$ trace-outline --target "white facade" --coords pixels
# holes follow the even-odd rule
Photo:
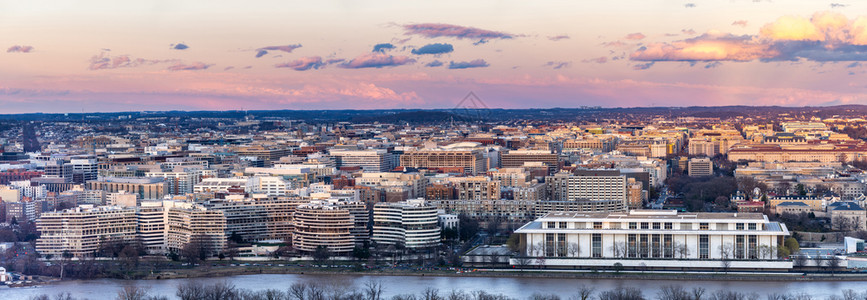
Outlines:
[[[378,203],[374,206],[373,215],[373,227],[371,239],[379,244],[395,244],[402,243],[408,248],[425,248],[439,245],[441,231],[438,223],[439,219],[436,207],[426,203],[422,198],[400,202],[389,203],[385,202]]]
[[[792,267],[791,261],[779,260],[776,255],[778,246],[789,233],[785,225],[777,222],[769,222],[766,216],[756,213],[680,213],[673,211],[634,210],[627,213],[551,213],[518,229],[515,233],[520,234],[523,253],[512,260],[512,264],[558,267],[611,267],[618,263],[625,267],[688,268],[726,268],[740,268],[787,269]]]
[[[392,154],[382,149],[377,149],[373,150],[358,150],[354,151],[348,150],[332,150],[328,153],[335,158],[337,167],[361,167],[366,172],[385,172],[390,170],[394,167],[393,164]]]

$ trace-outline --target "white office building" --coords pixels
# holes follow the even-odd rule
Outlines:
[[[591,213],[554,212],[527,224],[515,231],[520,237],[521,253],[510,261],[514,265],[559,268],[611,268],[615,267],[661,269],[749,269],[780,270],[792,268],[792,262],[778,259],[776,249],[790,233],[784,224],[768,221],[767,216],[757,213],[680,213],[676,211],[648,210],[634,210],[629,212]]]

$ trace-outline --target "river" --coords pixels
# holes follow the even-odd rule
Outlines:
[[[275,274],[257,274],[210,278],[157,280],[134,280],[130,281],[110,279],[65,281],[43,286],[0,289],[0,299],[26,299],[39,294],[55,295],[62,292],[70,292],[75,298],[100,299],[113,299],[124,285],[134,285],[147,288],[151,295],[165,295],[174,300],[176,286],[189,280],[197,280],[207,284],[226,281],[240,288],[253,290],[276,289],[284,290],[294,282],[312,282],[322,284],[331,284],[335,287],[359,287],[372,280],[382,282],[386,299],[396,294],[419,293],[430,286],[444,292],[455,290],[469,291],[482,290],[492,293],[499,293],[519,299],[525,299],[534,293],[553,293],[565,298],[574,295],[578,286],[585,285],[593,287],[597,292],[619,287],[635,287],[641,289],[647,298],[653,299],[661,286],[676,284],[689,289],[693,287],[703,287],[710,293],[719,289],[724,289],[747,293],[758,293],[763,300],[768,293],[808,293],[816,299],[822,299],[833,294],[839,295],[843,289],[854,289],[859,292],[867,291],[867,282],[855,281],[686,281],[594,279],[523,278],[507,277],[459,277],[327,275]]]

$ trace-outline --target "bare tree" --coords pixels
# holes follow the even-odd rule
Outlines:
[[[839,257],[835,255],[832,255],[827,259],[826,264],[827,266],[832,273],[833,274],[840,265],[841,261]]]
[[[421,300],[444,300],[442,299],[444,298],[439,295],[439,290],[433,288],[427,287],[422,293],[422,295]]]
[[[149,299],[146,289],[137,286],[127,285],[120,290],[117,295],[116,300],[144,300]]]
[[[719,246],[719,250],[722,269],[723,267],[724,272],[728,272],[731,266],[731,260],[733,252],[733,247],[731,243],[726,243]]]
[[[661,286],[659,293],[658,291],[657,296],[657,300],[692,300],[691,296],[684,288],[680,286],[671,285]]]
[[[622,242],[615,242],[610,248],[615,258],[625,258],[627,253],[626,248],[627,248],[626,243],[621,241]]]
[[[299,282],[295,282],[289,287],[287,292],[288,296],[288,300],[305,300],[305,296],[307,288],[306,284]],[[377,293],[377,298],[367,298],[373,300],[379,300],[379,296]],[[381,293],[381,285],[377,288],[379,288]],[[368,290],[370,287],[368,284]]]
[[[189,281],[179,285],[176,290],[176,296],[182,300],[192,300],[203,299],[205,296],[205,286],[200,283],[196,281]]]
[[[807,260],[807,256],[803,255],[794,255],[790,257],[792,257],[793,265],[796,267],[804,267],[806,264]]]
[[[594,291],[594,288],[585,285],[581,285],[578,289],[578,291],[576,295],[570,298],[570,300],[587,300],[591,299],[591,297]]]
[[[706,291],[703,287],[694,287],[692,290],[692,299],[695,300],[702,300],[703,297]]]
[[[574,242],[573,243],[569,243],[567,246],[567,252],[569,257],[579,257],[581,250],[580,246],[578,243]]]
[[[675,242],[673,247],[675,251],[675,256],[682,259],[689,257],[690,253],[690,249],[689,248],[685,243]]]
[[[367,300],[380,300],[383,292],[382,283],[377,281],[369,280],[371,281],[366,282],[364,286],[365,294]]]

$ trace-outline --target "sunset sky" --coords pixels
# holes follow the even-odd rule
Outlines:
[[[814,105],[867,104],[867,3],[856,2],[724,0],[716,1],[201,1],[0,1],[0,49],[0,100],[0,113],[47,112],[90,112],[164,110],[452,108],[472,90],[490,108],[537,108],[600,105],[606,107],[718,105]]]

